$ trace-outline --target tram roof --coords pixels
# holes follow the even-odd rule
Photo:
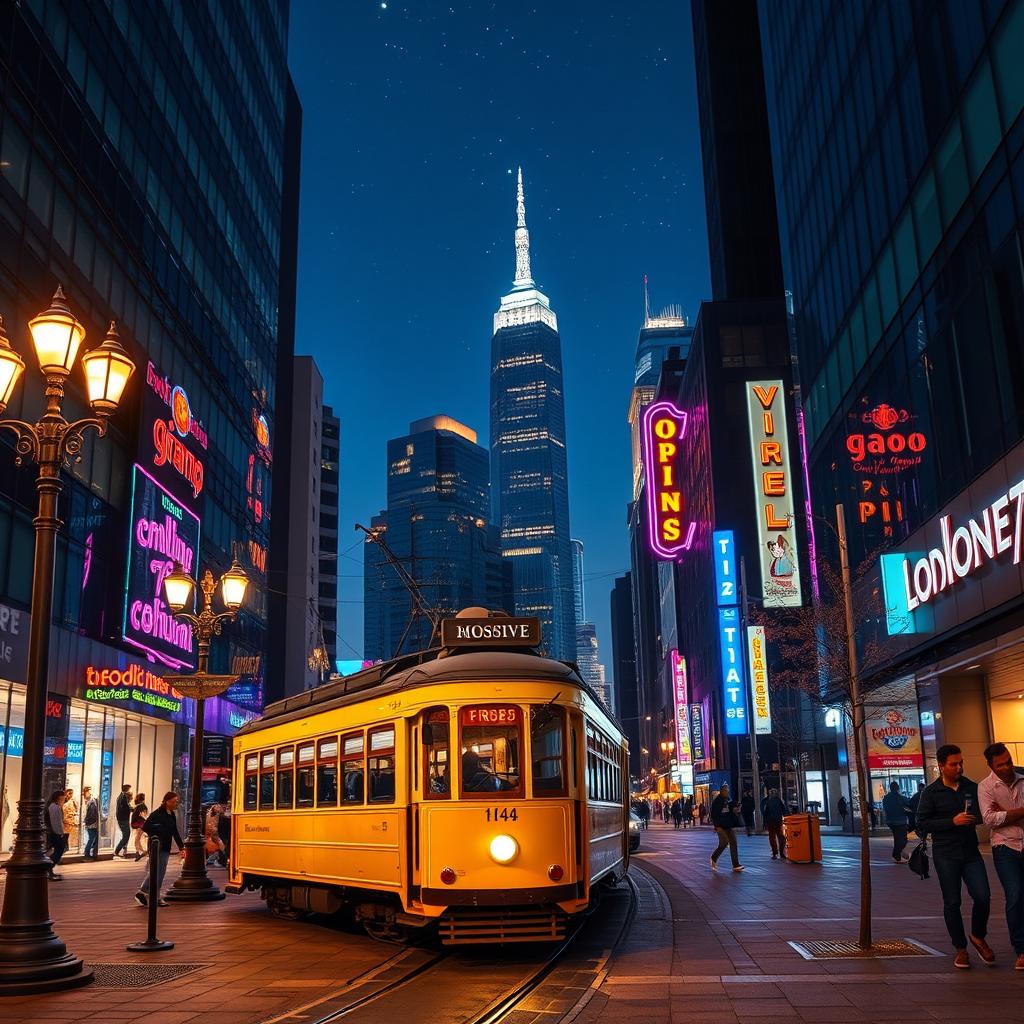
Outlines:
[[[356,703],[371,696],[383,695],[417,685],[470,680],[507,679],[511,676],[517,679],[565,683],[586,691],[601,708],[600,700],[571,664],[520,651],[468,649],[445,650],[437,648],[390,660],[268,705],[261,716],[240,728],[235,735],[242,735],[304,716],[314,711],[319,712]],[[614,715],[604,711],[610,721],[615,722]]]

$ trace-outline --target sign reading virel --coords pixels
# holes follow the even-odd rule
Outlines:
[[[939,520],[941,548],[934,548],[913,563],[906,556],[901,563],[907,601],[907,611],[912,612],[962,581],[987,563],[998,559],[1012,549],[1013,565],[1020,564],[1024,550],[1024,480],[1020,480],[983,509],[980,515],[970,518],[966,524],[953,529],[951,515],[944,515]]]
[[[772,730],[765,636],[764,628],[760,626],[747,626],[747,633],[753,715],[756,735],[770,735]]]
[[[781,380],[747,382],[748,413],[751,438],[763,597],[764,607],[799,607],[802,603],[799,563],[796,539],[794,493],[794,480],[790,467],[784,385]]]
[[[688,520],[681,485],[682,444],[687,424],[687,414],[667,400],[652,402],[644,409],[641,420],[641,440],[644,457],[648,512],[648,542],[655,555],[663,560],[675,560],[692,545],[696,523]]]
[[[194,646],[191,627],[175,618],[164,601],[163,582],[178,561],[189,574],[195,574],[200,534],[200,519],[175,499],[140,466],[135,465],[133,473],[128,561],[122,636],[129,643],[145,651],[172,668],[195,667]]]
[[[692,761],[689,727],[688,687],[685,658],[679,655],[678,650],[672,650],[671,654],[676,726],[676,760],[679,765],[691,765]]]

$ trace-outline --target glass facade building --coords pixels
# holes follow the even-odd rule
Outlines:
[[[489,525],[489,465],[487,451],[476,443],[476,432],[446,416],[438,416],[412,423],[408,435],[388,441],[388,507],[371,522],[406,572],[418,585],[426,606],[448,616],[472,605],[507,611],[511,603],[511,570],[499,554],[496,530]],[[364,555],[364,658],[374,661],[429,648],[432,624],[422,615],[413,618],[413,598],[381,546],[368,540]]]
[[[26,325],[61,283],[93,346],[113,319],[138,369],[104,439],[89,435],[80,460],[65,473],[56,574],[50,686],[53,717],[47,743],[47,784],[92,787],[104,814],[123,781],[152,795],[185,783],[192,704],[164,687],[161,673],[196,664],[191,634],[174,634],[159,590],[160,566],[172,564],[165,516],[174,516],[178,547],[195,567],[225,570],[234,546],[253,581],[244,611],[213,648],[210,669],[241,675],[228,697],[210,703],[208,730],[229,732],[261,708],[266,634],[266,582],[279,355],[293,344],[298,106],[286,64],[287,4],[276,0],[243,4],[187,5],[157,0],[75,3],[70,0],[25,0],[0,12],[0,305],[14,345],[32,363]],[[15,466],[8,433],[0,434],[0,602],[18,616],[25,638],[32,577],[34,472]],[[1,772],[12,808],[17,795],[25,667],[14,660],[0,666]],[[32,420],[42,411],[42,380],[32,365],[6,415]],[[87,410],[77,368],[63,410],[70,419]]]
[[[493,522],[499,527],[502,554],[513,562],[515,614],[540,618],[545,653],[558,660],[576,660],[576,627],[570,534],[563,373],[557,319],[547,297],[536,286],[530,271],[529,243],[520,170],[516,237],[517,269],[512,291],[503,297],[493,325],[490,388],[491,493]]]

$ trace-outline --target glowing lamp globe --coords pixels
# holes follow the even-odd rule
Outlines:
[[[84,356],[83,362],[86,378],[88,399],[95,413],[109,416],[116,410],[128,381],[135,369],[135,365],[121,345],[115,324],[113,320],[101,345]]]
[[[193,607],[196,582],[183,568],[181,563],[175,563],[174,570],[164,578],[163,584],[165,601],[172,611],[176,614]]]
[[[85,329],[72,313],[60,286],[58,286],[49,308],[28,322],[41,372],[47,376],[57,375],[68,376],[76,360],[79,349],[85,336]]]
[[[16,386],[25,368],[24,362],[18,353],[10,347],[9,340],[4,329],[2,316],[0,316],[0,413],[2,413],[11,400]]]
[[[249,581],[247,575],[239,564],[236,557],[229,568],[221,578],[222,599],[225,606],[230,612],[236,612],[242,606]]]

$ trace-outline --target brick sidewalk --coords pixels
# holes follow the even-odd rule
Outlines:
[[[641,1020],[648,1024],[744,1024],[757,1021],[866,1022],[890,1024],[895,1017],[924,1021],[1009,1021],[1021,1019],[1024,976],[1015,973],[1002,908],[1002,891],[989,864],[994,907],[988,937],[998,956],[998,969],[985,969],[974,955],[972,971],[954,971],[936,878],[923,882],[890,859],[891,839],[872,839],[874,939],[911,938],[942,954],[899,959],[806,961],[787,943],[791,941],[857,938],[860,848],[847,836],[825,836],[824,864],[801,865],[771,860],[767,836],[738,837],[743,873],[733,874],[726,854],[714,874],[707,863],[717,841],[710,828],[676,831],[657,822],[642,837],[642,852],[634,860],[641,904],[629,938],[613,961],[606,982],[579,1019],[580,1024]]]
[[[109,862],[60,866],[64,881],[50,884],[50,909],[57,931],[70,950],[90,964],[201,964],[201,969],[151,988],[109,987],[95,983],[79,990],[51,995],[0,999],[1,1024],[69,1024],[73,1021],[168,1024],[202,1021],[206,1024],[247,1024],[319,998],[396,954],[397,948],[375,942],[362,933],[320,923],[284,921],[271,916],[256,895],[231,896],[217,903],[169,906],[159,911],[158,937],[175,942],[175,949],[162,953],[130,954],[125,944],[146,938],[147,912],[131,900],[143,873],[144,863]],[[211,878],[223,886],[226,872],[212,867]],[[172,859],[168,885],[177,869]]]

